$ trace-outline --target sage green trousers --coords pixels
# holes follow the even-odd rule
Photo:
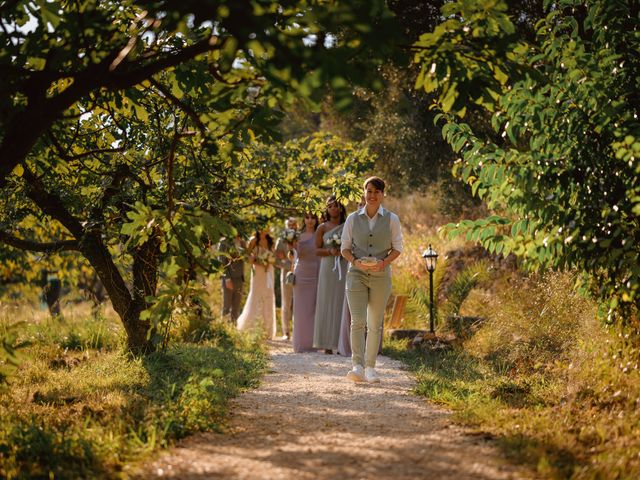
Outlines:
[[[352,353],[352,362],[353,366],[375,367],[376,360],[383,328],[384,314],[388,299],[391,293],[392,284],[390,267],[381,272],[367,272],[351,267],[347,274],[346,283],[347,300],[351,314],[351,329],[350,333]],[[366,346],[365,343],[365,331],[366,333]]]

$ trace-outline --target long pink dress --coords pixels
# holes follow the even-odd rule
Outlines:
[[[297,246],[297,253],[298,257],[295,265],[294,272],[296,278],[293,290],[293,349],[296,353],[313,351],[314,323],[317,293],[317,287],[320,259],[316,254],[315,235],[306,240],[299,240]]]

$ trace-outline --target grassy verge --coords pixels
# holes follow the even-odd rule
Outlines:
[[[178,343],[166,351],[143,358],[133,359],[122,353],[122,336],[116,321],[102,317],[94,318],[67,314],[63,322],[48,320],[28,324],[22,335],[33,343],[26,352],[28,358],[0,398],[0,478],[95,478],[116,476],[128,462],[142,458],[148,453],[190,433],[220,429],[224,423],[227,401],[241,391],[256,384],[265,367],[266,356],[261,346],[222,324],[214,324],[205,343]]]
[[[404,361],[417,378],[416,393],[453,409],[457,421],[493,437],[513,461],[532,465],[544,478],[565,479],[640,479],[640,380],[638,342],[629,329],[625,331],[605,331],[595,319],[594,306],[573,291],[571,278],[567,275],[550,274],[515,282],[512,278],[496,292],[476,292],[467,307],[488,319],[479,331],[465,341],[461,347],[447,351],[407,350],[405,342],[387,342],[386,353]]]

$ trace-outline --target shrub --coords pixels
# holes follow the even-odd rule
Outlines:
[[[23,322],[8,324],[0,320],[0,386],[6,383],[9,376],[14,373],[17,368],[23,360],[23,354],[19,351],[26,347],[29,343],[18,340],[18,328]]]

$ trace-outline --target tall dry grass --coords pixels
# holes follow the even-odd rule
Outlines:
[[[439,228],[453,220],[440,212],[440,193],[436,186],[431,189],[424,193],[415,193],[400,198],[390,197],[385,198],[384,206],[399,215],[403,232],[404,247],[401,256],[393,263],[393,295],[406,295],[408,300],[401,328],[427,328],[429,320],[428,297],[428,275],[422,254],[430,244],[439,254],[434,281],[436,291],[435,300],[438,301],[437,288],[446,270],[447,252],[463,248],[469,244],[461,238],[446,240],[439,235]]]
[[[570,273],[546,272],[531,275],[508,269],[497,269],[490,282],[475,286],[460,305],[460,314],[483,317],[484,321],[461,346],[448,350],[407,350],[405,342],[385,341],[385,352],[403,360],[417,376],[416,393],[454,409],[456,420],[494,438],[512,461],[528,463],[542,478],[563,479],[640,479],[640,334],[630,328],[618,330],[605,326],[597,316],[598,305],[577,290],[575,276]],[[418,253],[430,242],[442,253],[466,247],[461,240],[445,241],[436,236],[437,227],[448,220],[437,214],[430,218],[424,212],[437,211],[437,196],[420,201],[399,199],[390,202],[406,225],[405,251],[394,265],[394,291],[406,292],[418,285],[426,285],[426,273]],[[425,327],[425,307],[409,303],[404,325]],[[445,261],[439,268],[448,269]]]

